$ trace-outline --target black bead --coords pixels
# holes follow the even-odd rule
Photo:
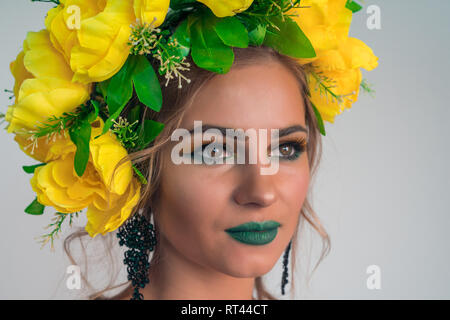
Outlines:
[[[283,260],[283,271],[282,275],[281,290],[283,296],[285,293],[285,286],[288,282],[288,272],[289,254],[291,247],[292,241],[290,241],[284,253]]]
[[[119,228],[117,235],[120,246],[126,245],[129,249],[124,252],[124,264],[127,265],[128,280],[131,281],[134,288],[134,292],[131,300],[143,300],[143,295],[139,292],[139,288],[144,288],[148,282],[149,284],[148,273],[150,265],[149,261],[149,252],[153,250],[156,243],[156,237],[153,225],[143,216],[136,213],[132,218]]]

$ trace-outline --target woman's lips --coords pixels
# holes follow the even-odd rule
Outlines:
[[[229,232],[248,231],[266,231],[278,228],[281,224],[275,221],[271,220],[267,220],[262,222],[257,222],[253,221],[242,224],[225,230],[225,231]]]
[[[261,222],[250,222],[239,225],[235,227],[231,228],[225,230],[232,238],[242,243],[253,245],[263,245],[269,243],[274,240],[278,232],[278,228],[281,224],[277,222],[272,220]]]

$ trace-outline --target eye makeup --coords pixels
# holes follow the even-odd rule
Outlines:
[[[284,160],[293,161],[299,158],[302,153],[306,150],[307,142],[306,143],[306,138],[302,137],[297,137],[299,138],[293,138],[286,141],[282,141],[279,143],[278,150],[282,149],[285,151],[281,152],[280,153],[284,156],[279,156],[280,159]]]
[[[191,154],[192,159],[197,155],[195,154],[200,153],[204,155],[205,150],[208,146],[210,150],[209,150],[208,154],[210,154],[210,151],[215,150],[220,153],[223,154],[227,154],[227,144],[225,143],[223,144],[218,142],[210,141],[205,141],[198,149],[194,150]],[[226,156],[222,157],[224,159],[228,159],[226,158],[231,157],[231,154],[230,156]]]
[[[294,161],[299,158],[302,153],[306,150],[307,143],[305,137],[296,137],[298,138],[285,139],[279,143],[278,150],[276,151],[272,150],[271,157],[279,157],[281,160]],[[218,146],[219,152],[226,154],[228,145],[225,143],[215,142],[213,138],[210,140],[205,140],[201,146],[190,154],[192,159],[194,158],[196,154],[200,152],[203,154],[205,148],[209,146],[213,148],[212,144]],[[224,160],[229,157],[223,157]],[[235,152],[234,154],[231,156],[235,156]]]

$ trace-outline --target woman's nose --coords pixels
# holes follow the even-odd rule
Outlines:
[[[238,166],[240,171],[239,176],[239,183],[233,194],[234,201],[238,204],[244,206],[253,206],[266,207],[272,205],[276,200],[276,191],[274,182],[275,176],[273,175],[261,175],[261,163],[257,164],[247,164]]]

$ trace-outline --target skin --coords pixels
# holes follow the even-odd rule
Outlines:
[[[283,253],[297,228],[301,209],[307,193],[310,179],[310,170],[305,149],[295,161],[280,160],[278,173],[271,175],[260,175],[261,157],[256,164],[239,164],[187,164],[175,165],[170,158],[171,149],[178,141],[173,141],[163,150],[164,164],[159,201],[153,208],[160,238],[158,245],[162,256],[159,263],[151,266],[149,276],[150,282],[141,292],[145,299],[253,299],[254,278],[269,273]],[[189,130],[194,127],[194,120],[200,120],[205,123],[223,127],[249,129],[280,129],[295,125],[305,126],[305,106],[295,77],[283,66],[277,62],[266,62],[260,64],[239,69],[232,69],[226,74],[215,77],[201,90],[187,111],[181,127]],[[275,220],[281,224],[275,239],[269,244],[257,246],[240,243],[227,234],[224,230],[249,221],[260,221]],[[295,132],[280,139],[279,145],[295,138],[308,137],[306,132]],[[269,133],[269,151],[271,150]]]

